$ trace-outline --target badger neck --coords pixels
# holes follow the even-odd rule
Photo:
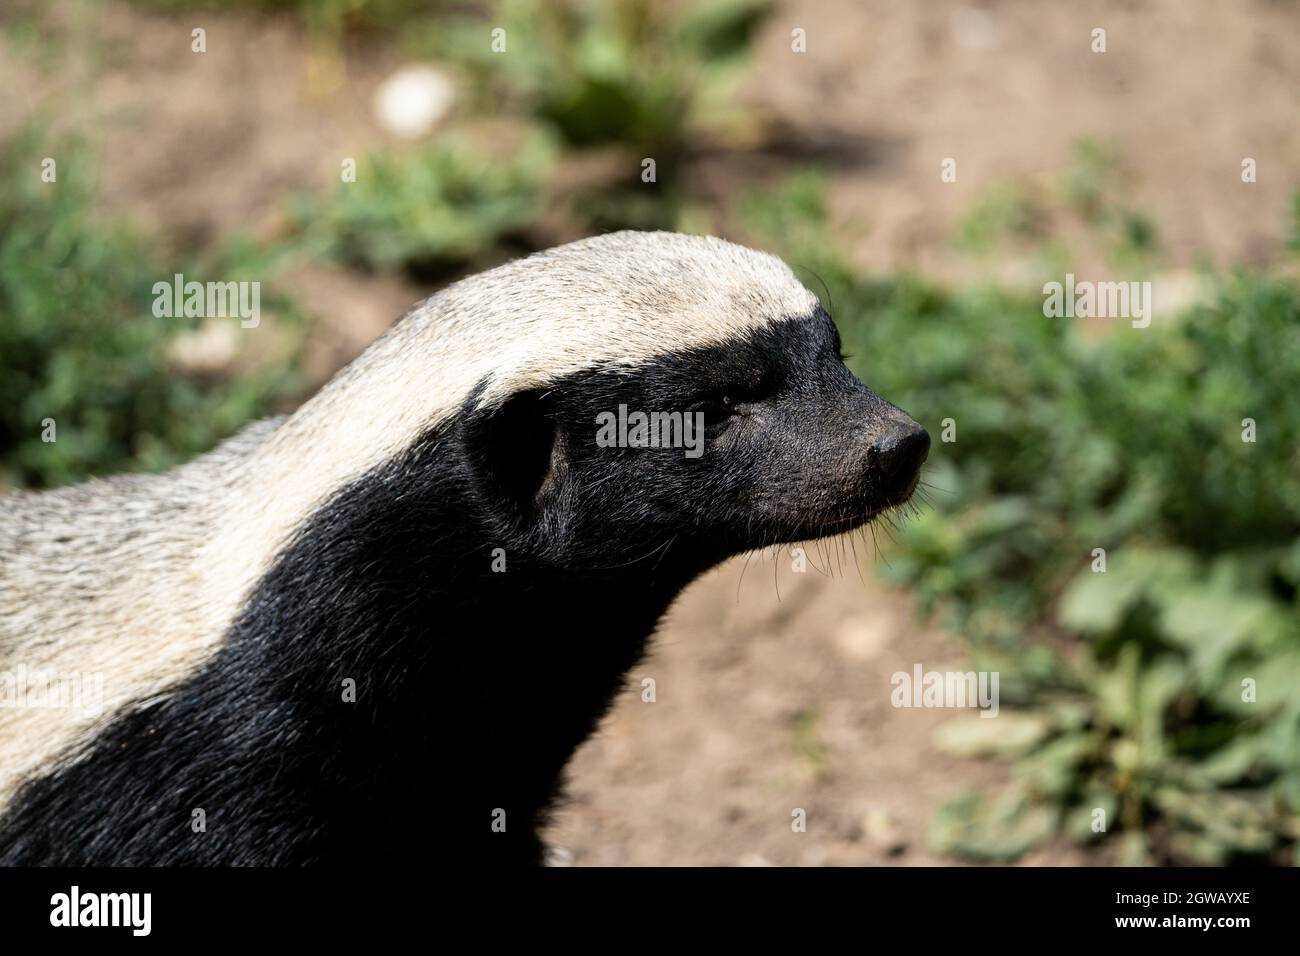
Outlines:
[[[409,830],[406,808],[413,803],[443,820],[465,820],[469,833],[495,840],[473,851],[529,857],[537,851],[531,834],[548,805],[563,765],[604,713],[662,613],[692,572],[665,562],[656,575],[586,575],[557,570],[529,548],[506,549],[503,566],[493,551],[500,540],[469,494],[466,467],[443,432],[433,431],[396,458],[345,488],[313,517],[256,588],[222,651],[225,680],[239,673],[257,674],[256,705],[282,734],[285,713],[300,740],[289,759],[302,771],[294,787],[308,783],[321,821],[317,852],[332,857],[396,826]],[[275,779],[284,776],[286,753],[261,749],[249,758],[266,762]],[[499,809],[514,823],[507,839],[492,835],[488,820]],[[437,838],[445,844],[457,831],[442,830]]]

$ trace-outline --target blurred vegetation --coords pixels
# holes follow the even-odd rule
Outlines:
[[[983,861],[1012,859],[1059,830],[1093,841],[1093,810],[1101,808],[1123,862],[1171,861],[1211,863],[1275,857],[1300,836],[1300,461],[1300,297],[1292,281],[1248,272],[1213,277],[1216,299],[1177,316],[1159,314],[1147,330],[1119,320],[1110,335],[1088,341],[1072,320],[1044,318],[1042,300],[990,287],[948,292],[916,277],[862,278],[825,243],[825,211],[816,177],[805,175],[747,204],[750,226],[820,278],[858,373],[925,424],[937,440],[926,473],[934,506],[898,526],[885,573],[912,589],[972,649],[977,669],[1001,672],[1003,701],[1020,707],[1018,733],[1009,734],[1008,717],[962,724],[967,739],[948,741],[958,751],[1017,756],[1016,786],[993,798],[967,793],[946,807],[934,824],[938,848]],[[1243,441],[1244,418],[1256,422],[1255,441]],[[1096,548],[1105,549],[1105,571],[1094,570]]]
[[[175,272],[239,279],[249,275],[248,263],[238,264],[236,251],[211,268],[159,261],[142,241],[119,226],[99,222],[94,215],[91,154],[85,144],[48,145],[39,130],[28,129],[0,149],[0,167],[7,171],[0,199],[0,327],[0,486],[52,486],[122,470],[160,470],[205,450],[269,408],[294,387],[292,336],[289,361],[267,368],[247,368],[229,378],[185,374],[177,368],[171,349],[200,319],[156,319],[152,314],[153,282],[170,280]],[[300,325],[290,304],[264,293],[262,312],[274,312],[290,330]],[[40,173],[42,156],[58,157],[56,183],[43,183]],[[42,441],[45,419],[54,419],[56,441]]]
[[[331,257],[368,269],[403,268],[418,276],[439,276],[463,265],[487,265],[540,213],[543,178],[553,159],[553,149],[541,134],[530,137],[520,149],[506,156],[486,156],[463,140],[450,139],[371,157],[354,182],[341,182],[326,200],[300,196],[291,215],[305,238],[308,254]]]
[[[1085,237],[1089,248],[1099,250],[1107,262],[1120,269],[1149,269],[1159,264],[1157,228],[1146,215],[1132,207],[1130,178],[1117,148],[1087,137],[1076,142],[1072,158],[1061,176],[1045,182],[1021,179],[998,183],[987,189],[972,205],[958,226],[954,244],[964,252],[987,261],[1010,253],[1028,254],[1038,272],[1057,273],[1065,271],[1070,260],[1068,239]]]
[[[503,104],[551,125],[565,143],[576,148],[621,143],[642,156],[657,157],[668,175],[675,169],[672,160],[686,154],[694,137],[714,135],[729,124],[748,120],[732,103],[732,92],[747,67],[750,40],[773,5],[769,0],[716,0],[675,6],[646,0],[628,0],[613,4],[589,0],[504,0],[491,6],[487,18],[464,19],[455,27],[430,38],[434,51],[474,70],[480,97],[499,110]],[[489,43],[491,29],[505,29],[505,54],[495,52]]]
[[[602,150],[608,157],[607,170],[568,197],[568,214],[578,231],[678,228],[691,203],[688,169],[699,150],[751,142],[757,134],[754,112],[735,108],[735,93],[749,66],[750,41],[773,6],[770,0],[717,0],[681,5],[632,0],[611,4],[590,0],[505,0],[493,6],[487,23],[466,21],[459,32],[446,33],[440,51],[472,72],[480,97],[487,96],[495,113],[505,108],[540,123],[574,154]],[[494,54],[487,40],[489,26],[505,28],[508,55]],[[645,160],[654,161],[653,181],[645,181]]]
[[[675,8],[645,0],[609,4],[585,0],[502,0],[480,10],[439,16],[437,29],[413,29],[403,35],[410,53],[438,59],[464,73],[471,107],[496,119],[511,118],[524,132],[525,145],[508,156],[484,156],[453,136],[374,158],[355,184],[343,184],[327,200],[300,202],[296,219],[309,227],[311,241],[343,259],[373,267],[401,267],[422,276],[485,263],[530,244],[520,229],[542,214],[542,195],[559,165],[588,171],[574,188],[551,192],[551,213],[574,235],[624,228],[677,229],[694,210],[685,172],[703,143],[714,147],[751,141],[756,134],[753,112],[735,109],[734,93],[748,66],[749,41],[771,7],[769,0],[716,0]],[[493,52],[493,30],[504,29],[504,53]],[[653,179],[645,181],[645,159],[654,161]]]

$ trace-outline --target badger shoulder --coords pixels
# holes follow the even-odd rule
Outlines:
[[[21,491],[0,496],[0,673],[5,679],[4,692],[11,697],[61,682],[96,688],[95,700],[85,707],[0,706],[0,805],[23,777],[73,749],[117,708],[157,694],[204,659],[220,639],[223,626],[206,613],[205,582],[195,559],[220,522],[224,501],[241,480],[243,462],[283,421],[278,418],[256,422],[208,453],[167,473],[117,475],[49,491]]]

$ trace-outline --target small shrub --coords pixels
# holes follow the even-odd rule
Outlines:
[[[499,247],[536,218],[542,202],[541,188],[554,154],[545,136],[531,136],[519,151],[506,159],[485,157],[460,140],[449,140],[373,157],[358,172],[357,182],[341,183],[327,200],[299,199],[294,215],[313,254],[331,256],[351,264],[377,269],[403,267],[420,274],[439,274],[459,264],[480,263],[498,254]]]
[[[179,335],[196,327],[197,319],[156,319],[151,313],[153,283],[187,270],[184,265],[164,264],[142,242],[121,228],[96,220],[89,174],[94,165],[84,147],[43,148],[40,134],[31,129],[0,149],[0,163],[9,175],[0,193],[0,220],[8,224],[0,233],[0,485],[48,487],[115,471],[161,469],[207,449],[251,419],[266,413],[275,400],[296,384],[290,367],[276,366],[240,376],[237,382],[180,375],[169,358],[169,348]],[[40,181],[40,160],[45,154],[59,157],[57,183]],[[43,421],[54,419],[57,441],[42,441]],[[283,318],[293,318],[291,308],[263,298]]]

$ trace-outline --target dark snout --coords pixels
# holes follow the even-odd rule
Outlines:
[[[744,503],[745,540],[753,546],[823,537],[855,530],[889,509],[909,501],[918,484],[920,470],[928,454],[931,440],[926,430],[904,412],[871,391],[844,369],[842,377],[818,391],[797,393],[767,416],[755,414],[750,434],[762,437],[765,448],[761,478],[753,484]]]
[[[909,417],[900,412],[891,417],[881,436],[873,444],[869,453],[874,479],[884,503],[888,505],[900,504],[908,499],[916,487],[921,467],[928,455],[930,444],[928,432]]]

